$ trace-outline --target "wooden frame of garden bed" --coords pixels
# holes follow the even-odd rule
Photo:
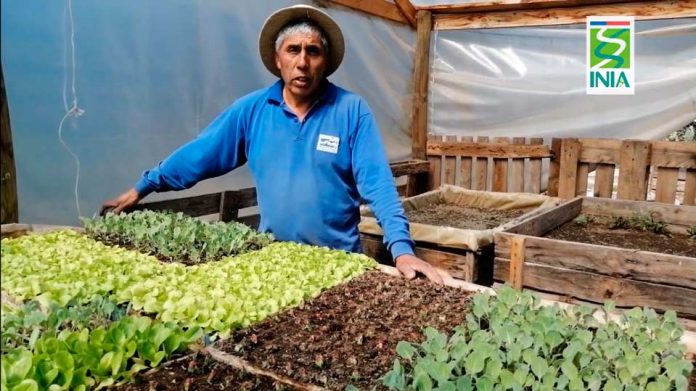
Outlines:
[[[596,303],[612,300],[620,307],[646,306],[661,310],[674,309],[681,316],[696,318],[696,258],[614,247],[588,244],[540,237],[553,229],[572,220],[582,213],[591,215],[632,217],[635,213],[650,214],[664,221],[671,229],[685,233],[688,226],[696,224],[696,206],[678,206],[641,201],[629,201],[587,197],[577,197],[555,208],[528,219],[495,235],[494,280],[511,283],[517,289],[524,287]]]

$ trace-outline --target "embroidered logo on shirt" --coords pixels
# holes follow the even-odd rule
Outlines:
[[[318,140],[316,150],[330,153],[337,154],[340,141],[340,138],[335,136],[320,134]]]

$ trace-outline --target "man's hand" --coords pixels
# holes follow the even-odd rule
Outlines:
[[[413,255],[408,254],[404,254],[397,257],[395,263],[398,270],[405,278],[412,279],[415,277],[417,272],[419,272],[426,276],[429,280],[437,284],[443,284],[443,281],[452,278],[446,271],[435,267]]]
[[[130,207],[138,203],[141,199],[134,187],[131,189],[114,199],[106,201],[101,205],[100,215],[103,215],[106,210],[112,209],[111,211],[117,214]]]

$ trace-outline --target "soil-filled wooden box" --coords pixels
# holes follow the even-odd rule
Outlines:
[[[578,197],[495,234],[494,280],[508,282],[514,286],[548,292],[596,303],[612,300],[620,307],[647,306],[660,310],[676,310],[680,316],[696,319],[696,207],[670,205],[640,201],[628,201],[600,198]]]
[[[485,285],[492,284],[493,248],[494,234],[522,220],[558,205],[558,199],[540,195],[524,193],[502,193],[471,190],[449,185],[444,185],[437,189],[417,196],[404,199],[402,203],[410,224],[411,237],[416,243],[415,254],[424,260],[451,273],[456,278]],[[383,232],[371,211],[363,207],[360,228],[364,253],[382,262],[391,262],[391,257],[382,244]]]

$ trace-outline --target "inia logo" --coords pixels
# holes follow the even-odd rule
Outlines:
[[[586,26],[587,34],[587,79],[586,83],[587,94],[597,94],[630,95],[634,94],[634,17],[588,17]]]

